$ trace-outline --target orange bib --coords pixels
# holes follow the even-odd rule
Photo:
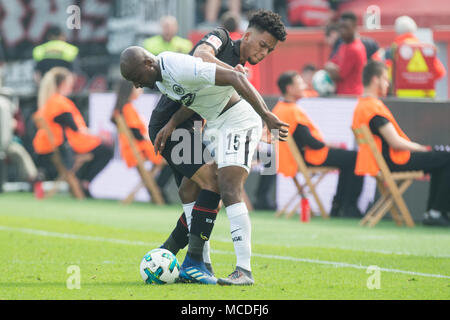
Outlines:
[[[37,154],[48,154],[54,151],[54,149],[62,145],[64,141],[64,136],[62,127],[58,123],[54,122],[54,118],[68,111],[65,105],[61,103],[60,95],[55,94],[51,97],[48,100],[41,109],[36,112],[36,115],[44,119],[47,125],[50,130],[52,137],[49,137],[46,130],[39,127],[33,140],[33,145],[34,149]]]
[[[293,134],[298,124],[308,127],[313,137],[319,141],[323,141],[323,137],[320,131],[313,123],[306,114],[303,109],[299,107],[296,103],[291,103],[283,101],[279,101],[272,111],[280,120],[289,124],[289,135]],[[278,172],[288,177],[292,177],[295,176],[298,170],[295,160],[288,146],[287,142],[279,142],[279,161]],[[316,150],[305,146],[304,153],[305,160],[309,163],[315,165],[321,165],[327,159],[329,148],[326,147]]]
[[[90,152],[101,144],[101,139],[94,135],[87,133],[87,127],[85,122],[80,112],[73,102],[69,99],[63,96],[60,96],[60,103],[64,104],[66,109],[71,113],[75,123],[78,127],[78,131],[74,131],[70,128],[66,128],[65,131],[67,138],[69,144],[74,151],[74,152],[82,154]]]
[[[138,129],[143,137],[148,137],[148,130],[138,113],[130,102],[122,108],[123,117],[127,125],[131,129]],[[142,141],[135,140],[137,148],[141,153],[144,158],[147,159],[156,165],[160,164],[162,161],[162,156],[159,154],[155,156],[154,148],[150,140],[140,140]],[[119,141],[121,154],[128,167],[135,167],[137,164],[137,160],[133,153],[130,145],[124,133],[119,134]]]
[[[371,120],[374,117],[378,115],[386,118],[393,124],[397,133],[402,137],[408,140],[410,140],[407,136],[401,129],[390,111],[381,100],[370,97],[360,97],[354,112],[353,119],[352,128],[358,128],[364,124],[368,126]],[[355,174],[360,175],[366,175],[366,174],[374,176],[379,172],[379,168],[371,151],[368,145],[365,144],[359,147],[355,169]],[[400,165],[407,163],[410,158],[410,152],[403,150],[395,150],[389,147],[389,154],[392,161],[393,162]],[[374,139],[378,149],[382,153],[382,141],[380,137],[374,134]]]

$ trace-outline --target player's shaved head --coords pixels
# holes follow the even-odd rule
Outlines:
[[[122,76],[126,79],[129,79],[130,75],[140,66],[144,65],[145,56],[144,49],[140,47],[136,46],[132,46],[127,48],[121,53],[120,60],[120,68]]]
[[[134,83],[135,87],[148,87],[153,88],[155,81],[160,78],[160,72],[157,58],[152,54],[143,48],[136,46],[132,46],[125,49],[120,56],[120,70],[123,77],[128,80]]]

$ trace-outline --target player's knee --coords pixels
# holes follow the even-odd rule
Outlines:
[[[199,185],[201,189],[206,190],[213,191],[211,192],[219,193],[217,174],[217,168],[215,164],[206,164],[200,169],[196,173],[193,178],[195,179],[194,181]]]
[[[195,201],[197,197],[200,190],[200,188],[193,182],[186,182],[185,184],[185,180],[183,180],[178,191],[179,196],[182,203],[190,203]]]
[[[192,194],[191,190],[189,190],[186,188],[181,188],[178,190],[178,194],[180,199],[182,203],[190,203],[195,201],[195,199],[193,195]]]
[[[201,188],[204,190],[207,190],[212,192],[219,193],[219,189],[217,185],[217,180],[215,181],[206,181],[203,183]]]
[[[220,192],[222,200],[225,206],[228,206],[237,203],[242,202],[242,187],[238,187],[233,183],[229,180],[224,180],[226,181],[221,181],[220,186]]]

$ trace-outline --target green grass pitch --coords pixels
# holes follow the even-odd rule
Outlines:
[[[160,245],[172,229],[181,212],[181,205],[160,207],[144,203],[136,203],[126,206],[116,201],[91,200],[79,201],[63,195],[39,201],[28,193],[0,194],[0,299],[144,299],[167,300],[190,299],[213,300],[344,299],[450,299],[450,229],[418,226],[414,228],[396,227],[392,222],[383,221],[374,228],[359,227],[357,219],[314,219],[305,225],[296,219],[275,218],[272,212],[252,212],[252,266],[256,285],[249,287],[224,287],[193,284],[145,285],[140,277],[138,267],[141,259],[147,251]],[[219,214],[211,241],[213,266],[218,277],[224,277],[234,270],[235,258],[226,215],[223,209]],[[79,266],[81,280],[79,289],[68,289],[67,284],[69,277],[68,266]],[[185,249],[178,254],[178,260],[183,261]],[[376,266],[378,271],[368,272],[368,266]]]

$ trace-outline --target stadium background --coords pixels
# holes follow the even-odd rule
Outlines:
[[[73,99],[82,112],[91,128],[95,131],[108,129],[98,127],[91,119],[104,113],[107,108],[102,108],[102,102],[94,107],[95,95],[111,91],[113,85],[120,77],[118,69],[118,54],[127,46],[141,42],[144,38],[159,33],[159,17],[168,14],[175,15],[179,23],[179,35],[190,38],[194,43],[209,29],[202,28],[201,19],[202,1],[188,0],[114,0],[109,1],[97,0],[20,0],[14,1],[0,0],[1,47],[0,51],[1,71],[1,86],[13,89],[26,123],[26,134],[23,140],[25,147],[32,153],[31,141],[35,130],[30,116],[36,109],[36,90],[33,80],[34,63],[31,55],[33,47],[43,42],[44,33],[51,25],[58,24],[65,30],[69,42],[80,47],[79,74]],[[396,35],[392,26],[396,16],[407,14],[414,18],[420,27],[419,34],[424,39],[433,39],[438,49],[438,56],[448,71],[450,56],[450,9],[445,0],[417,1],[354,0],[340,2],[339,11],[353,10],[360,19],[360,34],[377,40],[381,47],[388,47]],[[300,71],[304,64],[312,63],[321,68],[327,60],[329,49],[324,41],[323,27],[302,28],[291,27],[286,41],[278,45],[277,50],[261,63],[261,92],[271,107],[277,99],[276,78],[284,71],[293,69]],[[450,105],[448,100],[450,85],[447,74],[436,86],[437,100],[401,100],[388,97],[389,105],[400,124],[412,138],[424,143],[445,145],[450,139],[448,124]],[[425,196],[428,182],[423,180],[409,189],[406,198],[414,216],[419,216],[424,210]],[[372,3],[380,7],[381,29],[369,30],[363,26],[366,10]],[[68,15],[67,8],[71,5],[76,5],[82,10],[81,29],[67,30],[66,23]],[[243,1],[243,7],[277,9],[281,1],[266,0],[262,1]],[[343,100],[337,97],[330,97],[328,101],[334,111],[339,110]],[[258,178],[250,177],[247,187],[251,198]],[[308,109],[308,104],[315,104],[313,97],[310,102],[305,100],[301,103]],[[99,194],[100,198],[108,196]]]

